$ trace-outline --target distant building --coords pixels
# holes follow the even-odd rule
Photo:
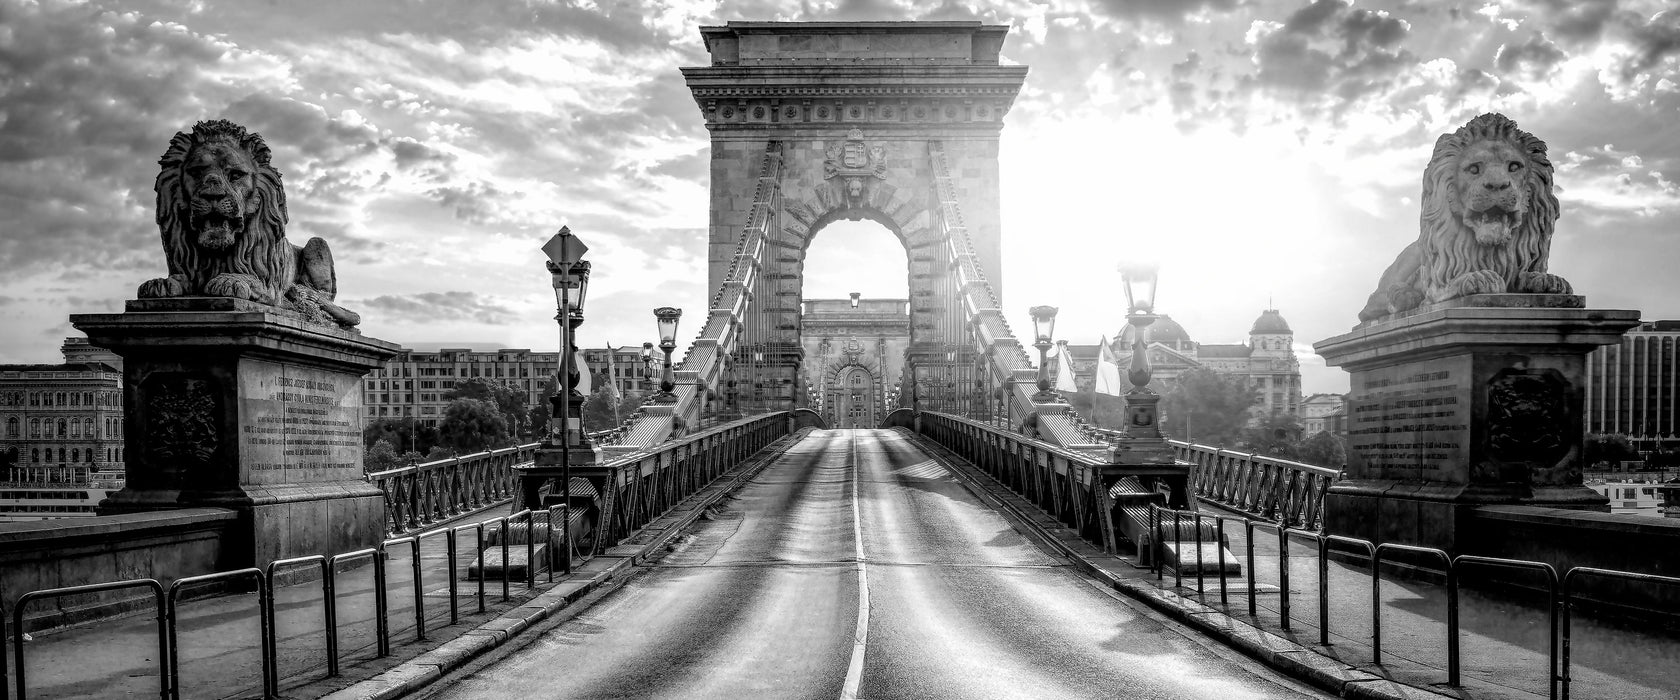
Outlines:
[[[534,352],[528,349],[475,350],[463,348],[445,348],[435,351],[404,350],[387,363],[364,377],[364,414],[369,420],[414,418],[419,424],[436,427],[449,401],[444,398],[461,380],[483,378],[524,390],[531,408],[543,401],[548,380],[558,371],[559,352]],[[640,345],[613,349],[610,377],[621,391],[646,390],[657,383],[657,374],[651,382],[641,377]],[[609,367],[606,349],[582,349],[592,384],[608,377]],[[656,371],[659,367],[659,358],[652,363]]]
[[[123,378],[120,358],[106,350],[88,345],[85,338],[67,338],[61,349],[67,361],[61,364],[0,364],[0,446],[13,462],[0,477],[5,486],[82,485],[98,482],[120,487],[124,470],[123,409]],[[94,503],[87,503],[89,514]]]
[[[1254,408],[1255,417],[1283,413],[1300,416],[1302,400],[1299,364],[1293,348],[1293,332],[1276,309],[1267,309],[1252,323],[1247,344],[1206,344],[1193,341],[1181,325],[1168,315],[1162,314],[1146,330],[1152,376],[1151,387],[1163,394],[1183,371],[1200,367],[1247,378],[1256,388],[1260,401]],[[1076,383],[1083,391],[1093,385],[1099,345],[1067,345],[1074,366]],[[1125,369],[1130,363],[1133,334],[1128,325],[1111,343],[1124,380]]]
[[[817,411],[835,428],[876,427],[885,415],[905,369],[906,352],[910,347],[911,328],[908,299],[860,299],[854,308],[852,299],[807,299],[802,302],[801,321],[804,358],[802,384],[806,391],[805,404]],[[917,372],[924,386],[910,388],[922,408],[955,412],[975,404],[972,397],[980,393],[969,388],[975,376],[972,350],[952,347],[951,359],[925,363]],[[764,387],[753,386],[739,398],[748,410],[760,405],[754,400],[765,393]],[[959,403],[959,384],[963,403]]]
[[[1598,347],[1588,356],[1586,394],[1588,431],[1596,433],[1619,433],[1629,435],[1641,450],[1651,450],[1663,443],[1676,441],[1680,400],[1676,393],[1680,369],[1680,320],[1662,320],[1644,323],[1624,335],[1620,344]]]
[[[1327,419],[1331,416],[1341,414],[1344,406],[1344,394],[1319,393],[1311,395],[1301,402],[1300,416],[1304,429],[1304,436],[1311,436],[1328,428],[1330,423]]]

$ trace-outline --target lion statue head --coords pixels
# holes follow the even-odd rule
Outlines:
[[[190,132],[177,133],[160,161],[161,169],[155,183],[158,222],[169,275],[142,283],[137,294],[142,298],[194,296],[233,297],[270,305],[312,321],[352,327],[360,318],[332,303],[336,293],[336,279],[329,248],[317,237],[300,249],[286,241],[285,229],[288,219],[280,173],[271,165],[271,151],[261,136],[227,120],[200,121]]]
[[[1364,322],[1424,305],[1475,294],[1516,293],[1571,294],[1569,282],[1546,272],[1550,245],[1559,211],[1546,144],[1503,115],[1489,113],[1478,116],[1454,132],[1440,136],[1424,175],[1419,238],[1390,266],[1359,317]]]

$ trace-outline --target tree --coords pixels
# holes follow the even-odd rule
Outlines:
[[[1282,459],[1297,460],[1299,456],[1304,430],[1298,418],[1292,414],[1279,412],[1266,416],[1254,425],[1243,430],[1243,445],[1246,450],[1254,454]]]
[[[1301,442],[1295,459],[1306,464],[1337,469],[1343,469],[1346,464],[1346,452],[1342,440],[1330,431],[1321,431]]]
[[[525,390],[497,382],[489,378],[476,377],[457,382],[454,388],[444,394],[443,399],[449,401],[460,399],[473,399],[487,402],[493,406],[502,416],[507,425],[508,434],[514,436],[525,435],[529,433],[531,426],[528,413],[529,395]]]
[[[1641,457],[1628,435],[1616,433],[1592,433],[1587,436],[1584,446],[1584,461],[1587,466],[1594,467],[1604,464],[1619,468],[1623,461],[1641,460]]]
[[[1180,373],[1160,403],[1160,424],[1163,431],[1176,438],[1211,445],[1236,445],[1248,420],[1249,409],[1259,400],[1257,392],[1245,378],[1198,367]]]
[[[483,400],[468,398],[454,399],[445,409],[440,428],[442,443],[460,454],[476,452],[490,448],[502,446],[509,441],[508,422],[495,405]]]
[[[583,428],[587,432],[594,432],[612,429],[619,424],[615,398],[612,392],[604,386],[585,399],[581,407]]]
[[[431,462],[450,458],[455,454],[447,448],[441,445],[437,445],[432,447],[421,461],[426,462]]]
[[[380,418],[369,421],[363,429],[364,447],[369,449],[380,440],[385,440],[398,449],[425,453],[438,443],[437,429],[418,423],[414,418],[404,418]]]
[[[382,439],[377,441],[364,452],[364,473],[383,471],[403,466],[404,462],[390,442]]]

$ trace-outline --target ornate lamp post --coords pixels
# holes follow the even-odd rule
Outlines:
[[[642,365],[642,379],[651,386],[652,379],[652,373],[651,366],[653,359],[652,355],[653,351],[653,342],[644,342],[640,354]]]
[[[1135,439],[1161,439],[1157,418],[1157,405],[1161,397],[1147,387],[1153,373],[1147,357],[1146,328],[1158,317],[1152,313],[1158,276],[1158,268],[1152,264],[1124,264],[1119,267],[1127,300],[1127,320],[1134,332],[1134,341],[1131,361],[1127,376],[1133,387],[1126,393],[1126,434]]]
[[[1052,340],[1055,321],[1058,311],[1056,307],[1042,305],[1033,307],[1029,310],[1035,330],[1035,339],[1034,346],[1039,352],[1038,390],[1031,398],[1032,403],[1050,403],[1059,401],[1060,397],[1052,390],[1047,361],[1047,352],[1054,345]]]
[[[666,404],[676,403],[674,372],[672,364],[672,354],[676,346],[676,335],[682,309],[671,307],[661,307],[654,310],[660,339],[659,347],[663,354],[663,373],[659,392],[653,399],[655,403]]]
[[[569,573],[571,565],[570,534],[569,530],[571,469],[574,464],[591,464],[594,460],[594,450],[583,427],[581,418],[584,396],[576,390],[580,377],[580,368],[574,366],[576,329],[582,322],[591,264],[581,259],[588,249],[567,227],[563,228],[541,248],[548,258],[547,265],[556,299],[560,339],[559,365],[560,391],[551,398],[551,416],[558,416],[560,443],[555,443],[555,431],[550,431],[534,462],[538,469],[558,462],[560,467],[558,490],[562,503],[561,542],[566,543],[561,549],[562,568]],[[548,479],[539,473],[534,473],[521,480],[525,507],[540,510],[540,486]]]

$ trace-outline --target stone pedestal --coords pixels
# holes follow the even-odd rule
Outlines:
[[[1501,294],[1470,296],[1420,308],[1406,315],[1375,320],[1314,345],[1330,366],[1345,367],[1352,375],[1347,405],[1347,471],[1344,479],[1331,487],[1325,498],[1325,528],[1332,534],[1456,550],[1459,528],[1474,507],[1491,504],[1515,504],[1595,510],[1607,510],[1607,500],[1582,485],[1581,460],[1584,437],[1585,358],[1595,347],[1619,342],[1622,334],[1639,323],[1637,310],[1585,310],[1582,296]]]
[[[364,548],[378,543],[385,535],[382,493],[362,478],[362,377],[399,351],[399,346],[338,328],[307,323],[262,304],[230,298],[179,298],[128,301],[126,313],[73,315],[70,321],[96,344],[124,357],[125,393],[126,486],[99,504],[101,514],[203,507],[229,508],[241,514],[240,526],[223,550],[230,564],[260,566],[275,559]]]

